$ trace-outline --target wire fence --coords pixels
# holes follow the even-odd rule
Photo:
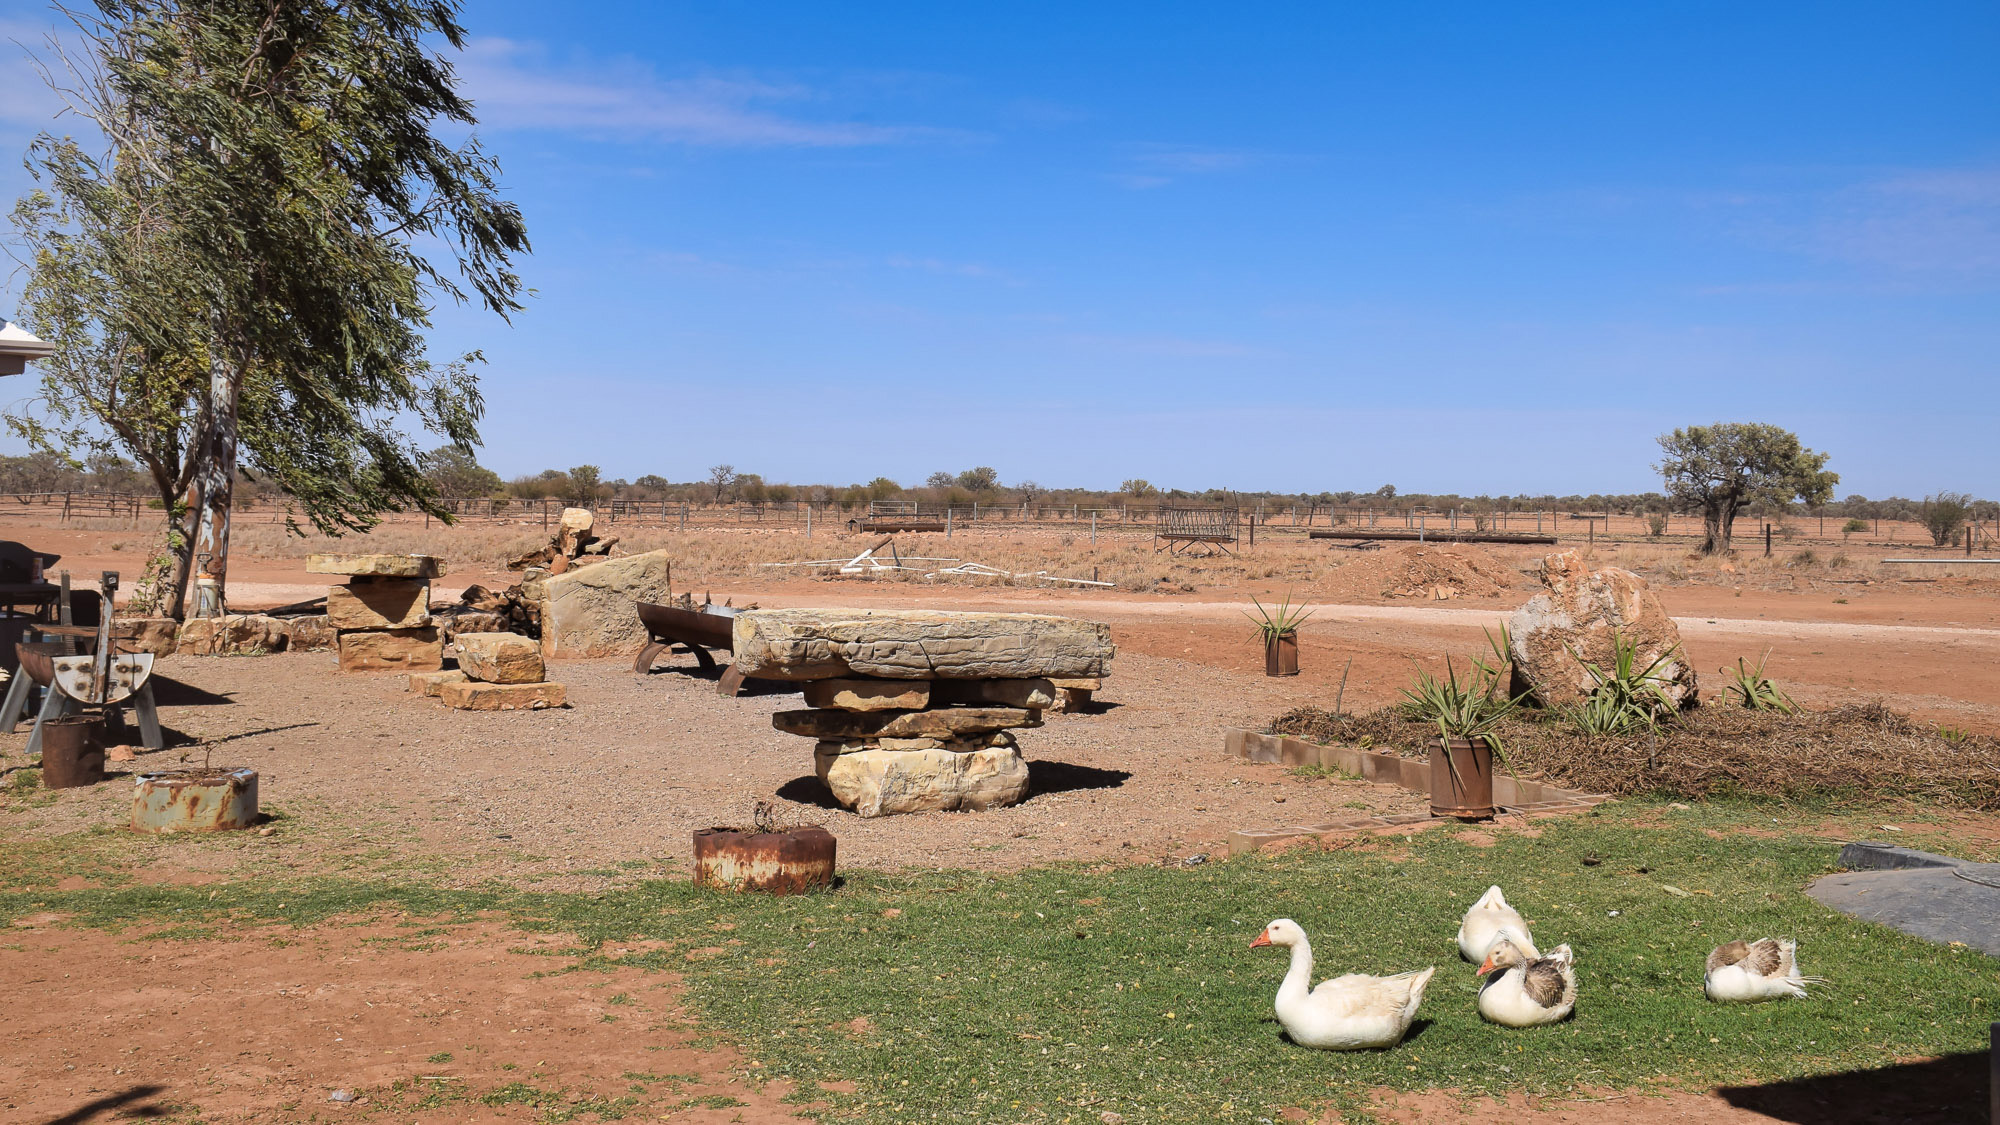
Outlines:
[[[901,520],[943,524],[948,529],[1049,527],[1153,535],[1172,512],[1219,510],[1188,504],[1064,505],[1037,503],[944,505],[918,501],[877,501],[865,504],[835,501],[699,504],[668,500],[606,499],[587,501],[480,497],[443,499],[439,504],[458,523],[556,527],[563,507],[588,507],[601,524],[686,530],[733,529],[864,531],[875,522]],[[1368,505],[1262,504],[1236,508],[1235,524],[1258,537],[1303,536],[1315,529],[1385,532],[1385,537],[1447,538],[1459,534],[1551,535],[1564,542],[1698,542],[1705,533],[1700,515],[1594,512],[1562,509],[1495,511],[1400,509]],[[1808,545],[1933,547],[1931,536],[1923,524],[1907,520],[1866,520],[1853,531],[1848,516],[1790,514],[1777,517],[1738,517],[1734,531],[1739,549],[1768,538],[1774,550]],[[0,493],[0,518],[40,524],[142,528],[165,518],[157,498],[133,493],[66,491]],[[245,497],[235,506],[231,522],[280,524],[298,515],[281,498]],[[1959,542],[1964,550],[2000,548],[2000,519],[1970,522]],[[408,512],[386,514],[384,523],[433,523],[429,515]]]

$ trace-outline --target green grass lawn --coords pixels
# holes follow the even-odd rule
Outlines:
[[[1475,847],[1449,828],[1337,851],[1296,852],[1185,867],[1056,867],[1013,875],[856,873],[836,892],[786,899],[717,895],[671,880],[641,881],[597,895],[436,889],[419,882],[317,877],[297,882],[57,891],[31,877],[33,853],[62,844],[20,842],[4,872],[0,914],[68,910],[85,926],[169,922],[189,937],[221,923],[315,920],[387,904],[425,915],[500,909],[525,928],[578,934],[579,946],[550,969],[585,972],[606,964],[599,946],[639,937],[675,941],[675,949],[621,960],[682,973],[702,1026],[739,1044],[761,1075],[803,1080],[853,1080],[858,1092],[825,1096],[864,1121],[1093,1122],[1110,1110],[1133,1122],[1255,1122],[1289,1106],[1363,1106],[1372,1087],[1556,1093],[1587,1087],[1692,1088],[1866,1069],[1903,1058],[1979,1050],[2000,1003],[2000,962],[1971,950],[1933,945],[1829,912],[1800,893],[1810,878],[1832,869],[1836,846],[1818,837],[1739,834],[1743,826],[1775,830],[1770,809],[1712,804],[1683,811],[1636,802],[1541,824],[1539,837],[1501,832],[1494,847]],[[1394,1051],[1330,1055],[1283,1042],[1269,1006],[1286,965],[1283,952],[1247,948],[1266,921],[1285,915],[1303,924],[1318,953],[1317,976],[1439,967],[1411,1038]],[[1484,1025],[1474,1009],[1477,981],[1453,944],[1459,914],[1490,882],[1502,884],[1545,948],[1567,941],[1577,950],[1580,996],[1574,1020],[1519,1032]],[[1701,997],[1702,959],[1717,942],[1770,935],[1797,937],[1804,971],[1833,980],[1815,999],[1747,1007],[1712,1006]],[[94,836],[68,851],[111,862],[126,838]]]

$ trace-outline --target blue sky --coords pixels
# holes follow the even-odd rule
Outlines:
[[[774,479],[839,482],[995,465],[1004,480],[1112,488],[1129,476],[1187,488],[1589,493],[1654,488],[1655,434],[1718,419],[1778,422],[1832,455],[1843,493],[1995,492],[2000,389],[2000,7],[1990,4],[1292,6],[576,3],[473,2],[464,15],[473,43],[458,65],[537,248],[521,270],[537,293],[512,327],[472,310],[439,309],[434,351],[485,350],[490,411],[482,460],[505,475],[593,461],[610,476],[694,479],[718,461]],[[19,86],[0,97],[0,147],[16,151],[48,115],[46,98]],[[47,20],[38,5],[0,3],[5,29],[25,41]]]

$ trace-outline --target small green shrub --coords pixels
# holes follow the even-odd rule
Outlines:
[[[1678,709],[1664,689],[1661,669],[1681,654],[1678,645],[1660,654],[1642,669],[1637,664],[1637,643],[1620,634],[1613,633],[1614,659],[1609,671],[1586,659],[1573,646],[1569,651],[1595,683],[1584,702],[1567,707],[1565,715],[1580,732],[1595,735],[1627,734],[1640,729],[1655,730]]]

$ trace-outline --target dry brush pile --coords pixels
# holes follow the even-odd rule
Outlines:
[[[1572,789],[1623,795],[1660,794],[1699,798],[1737,795],[1801,801],[1887,796],[1984,811],[2000,810],[2000,737],[1956,732],[1919,723],[1878,703],[1790,713],[1711,705],[1686,712],[1654,729],[1604,737],[1582,734],[1551,712],[1522,711],[1498,727],[1507,762],[1516,772]],[[1436,735],[1436,726],[1407,719],[1394,707],[1360,715],[1339,715],[1311,706],[1289,712],[1272,722],[1272,732],[1316,742],[1365,745],[1415,756],[1427,755]]]

